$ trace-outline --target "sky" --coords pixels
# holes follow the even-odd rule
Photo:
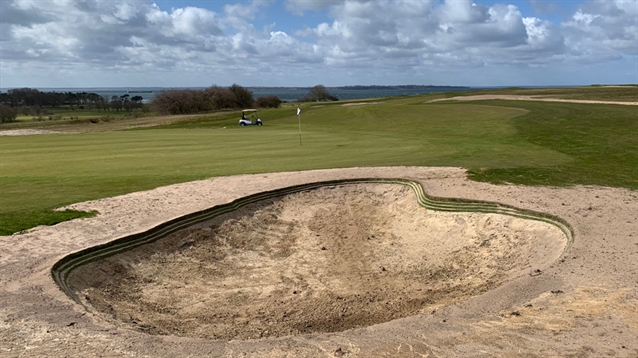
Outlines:
[[[398,85],[402,84],[476,86],[543,86],[638,83],[638,0],[319,0],[264,0],[242,1],[203,0],[0,0],[0,88],[139,87],[204,87],[213,85],[228,86],[236,83],[245,86],[297,86]]]

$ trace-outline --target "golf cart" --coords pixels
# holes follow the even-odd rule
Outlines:
[[[239,121],[239,125],[242,126],[251,126],[253,125],[262,126],[262,121],[257,116],[257,110],[255,109],[244,109],[242,112],[242,117]],[[247,116],[249,115],[250,117]]]

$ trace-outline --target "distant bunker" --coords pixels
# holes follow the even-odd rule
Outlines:
[[[325,332],[337,332],[419,314],[425,314],[493,289],[511,279],[543,269],[559,258],[571,241],[571,233],[567,225],[559,219],[496,204],[427,198],[418,182],[402,181],[375,181],[327,183],[259,196],[221,214],[128,249],[103,247],[100,255],[90,250],[64,259],[55,266],[53,274],[63,290],[89,310],[113,324],[159,335],[172,335],[221,340],[262,338]],[[138,235],[129,240],[141,240]]]

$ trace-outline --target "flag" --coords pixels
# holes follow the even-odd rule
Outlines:
[[[297,115],[300,115],[301,110],[300,109],[298,106],[297,111]]]

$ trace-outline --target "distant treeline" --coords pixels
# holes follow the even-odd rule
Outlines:
[[[128,101],[135,103],[142,103],[144,97],[138,96],[131,97],[127,94],[120,96],[114,96],[107,98],[94,93],[84,92],[42,92],[36,89],[28,88],[20,88],[18,89],[11,89],[4,93],[0,93],[0,103],[6,105],[13,107],[19,107],[24,106],[31,107],[35,106],[56,108],[64,105],[79,106],[85,106],[90,104],[98,106],[99,108],[108,109],[110,103],[115,101],[122,103]],[[122,106],[117,106],[112,109],[122,109]]]
[[[144,107],[143,97],[136,95],[132,97],[128,94],[108,98],[91,92],[42,92],[36,89],[29,88],[9,89],[6,93],[0,93],[0,122],[13,122],[19,113],[39,118],[43,115],[49,115],[52,109],[64,106],[73,110],[119,110],[131,111],[135,109]],[[214,85],[205,89],[174,89],[157,93],[151,103],[151,107],[160,114],[164,115],[187,114],[226,109],[250,108],[254,106],[265,108],[278,108],[282,102],[276,95],[270,95],[254,99],[251,91],[237,84],[227,87],[222,87]],[[318,85],[310,89],[307,95],[299,99],[300,102],[334,101],[339,99],[330,94],[324,85]]]
[[[101,96],[95,93],[83,92],[42,92],[36,89],[28,88],[21,88],[17,89],[10,89],[6,93],[0,93],[0,123],[10,122],[16,119],[18,114],[29,115],[40,118],[43,115],[51,115],[51,110],[64,106],[73,110],[101,110],[105,111],[112,110],[119,111],[124,110],[129,112],[135,109],[143,108],[143,97],[137,95],[132,97],[127,94],[120,96],[113,96],[109,98]]]
[[[254,106],[269,108],[278,108],[282,102],[277,96],[265,96],[254,100],[252,92],[236,83],[229,87],[222,87],[214,85],[208,88],[202,90],[182,89],[177,89],[160,92],[153,98],[152,105],[154,110],[163,115],[176,114],[188,114],[215,110],[245,108],[250,108]]]
[[[189,89],[177,89],[160,92],[153,98],[152,105],[154,110],[163,115],[190,114],[216,110],[248,108],[255,106],[263,108],[278,108],[282,102],[277,96],[273,95],[258,98],[254,100],[252,92],[246,88],[236,84],[229,87],[212,86],[208,88],[199,90]],[[336,101],[338,98],[329,94],[325,86],[319,85],[310,89],[309,93],[298,101],[304,102],[313,101]]]

